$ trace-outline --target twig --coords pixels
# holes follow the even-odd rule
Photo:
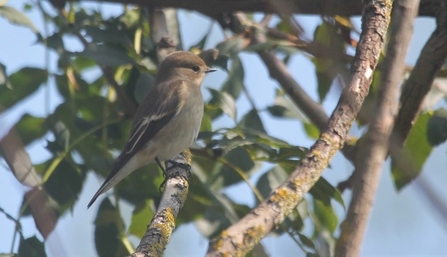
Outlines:
[[[366,0],[364,4],[364,13],[363,28],[356,54],[351,71],[350,82],[343,92],[339,102],[330,119],[327,127],[284,184],[277,189],[264,201],[238,222],[221,233],[210,245],[207,256],[242,256],[251,250],[260,240],[281,223],[316,182],[335,154],[342,146],[350,128],[369,90],[373,72],[377,64],[380,52],[386,35],[391,9],[391,1]]]
[[[339,257],[350,256],[360,256],[360,252],[361,246],[368,221],[369,214],[372,208],[377,188],[381,175],[382,165],[388,153],[388,144],[398,106],[399,87],[403,72],[405,68],[405,60],[406,54],[412,34],[412,27],[413,21],[417,13],[417,8],[419,4],[419,0],[398,0],[394,9],[390,35],[392,36],[389,42],[386,56],[384,62],[384,67],[373,118],[372,119],[368,131],[359,143],[360,153],[356,155],[355,166],[356,169],[354,177],[353,190],[351,202],[345,220],[341,226],[341,234],[337,242],[335,252],[335,256]]]

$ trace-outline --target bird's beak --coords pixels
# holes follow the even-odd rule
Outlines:
[[[207,67],[205,71],[203,72],[208,73],[214,72],[217,70],[214,68]]]

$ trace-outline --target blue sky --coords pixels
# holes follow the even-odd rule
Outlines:
[[[385,164],[376,199],[363,246],[362,256],[447,256],[447,224],[442,224],[439,216],[426,201],[414,183],[397,194],[391,179],[388,160]],[[55,231],[48,240],[46,247],[50,256],[95,256],[93,241],[93,222],[96,212],[94,207],[86,211],[86,204],[102,182],[102,178],[89,174],[80,198],[73,211],[64,215],[60,220]],[[45,67],[45,54],[44,47],[35,44],[36,37],[29,29],[15,26],[0,18],[0,33],[4,35],[0,43],[0,62],[6,66],[9,74],[25,66]],[[262,109],[272,103],[277,83],[268,77],[268,72],[255,54],[242,53],[241,58],[245,71],[245,83],[258,108]],[[6,133],[6,129],[14,124],[22,114],[27,112],[37,116],[46,116],[47,107],[52,111],[61,101],[50,81],[49,88],[50,101],[48,105],[45,89],[39,91],[7,112],[0,114],[0,137]],[[205,253],[208,245],[207,241],[197,233],[193,224],[179,227],[171,240],[166,251],[166,256],[199,256]],[[24,194],[28,189],[18,183],[2,159],[0,169],[0,207],[13,216],[17,215]],[[266,113],[261,114],[268,133],[297,145],[309,147],[314,142],[306,136],[299,121],[273,119]],[[447,195],[446,146],[444,145],[435,149],[424,168],[422,176],[441,197]],[[183,42],[185,49],[198,42],[207,32],[211,21],[195,12],[181,11],[179,15]],[[291,60],[288,66],[296,80],[302,85],[312,98],[317,99],[316,80],[314,67],[309,58],[301,54],[297,54]],[[407,59],[407,65],[413,65],[424,43],[434,28],[434,20],[427,18],[418,18]],[[278,238],[269,237],[261,241],[271,256],[304,256],[299,248],[286,235]],[[338,153],[323,176],[334,185],[349,176],[353,167]],[[13,223],[0,214],[0,253],[10,251],[14,229]],[[249,188],[241,183],[224,191],[237,202],[254,205]],[[34,143],[27,148],[33,162],[40,163],[49,157],[45,149],[46,142],[42,140]],[[314,29],[320,22],[319,17],[299,16],[297,18],[306,31],[306,38],[312,38]],[[207,77],[204,83],[204,87],[218,88],[226,78],[226,73],[221,70]],[[214,24],[207,47],[213,47],[224,38],[218,25]],[[332,90],[323,105],[326,111],[330,114],[338,99],[338,90]],[[21,219],[25,236],[32,236],[38,233],[31,218]],[[42,18],[37,10],[26,13],[40,30],[44,31]],[[119,5],[101,4],[101,9],[109,15],[118,15],[122,9]],[[238,100],[238,116],[242,115],[250,109],[245,96]],[[15,0],[6,4],[22,11],[25,0]],[[49,66],[51,70],[56,71],[56,55],[50,54]],[[124,203],[124,216],[130,217],[131,206]],[[232,120],[224,118],[219,120],[215,126],[223,126]],[[80,44],[69,41],[70,48],[80,51]],[[344,211],[339,205],[336,210],[340,217],[344,217]],[[351,134],[360,136],[360,131],[354,128]],[[98,4],[84,3],[89,7],[98,8]],[[343,196],[347,201],[350,193],[346,192]],[[359,29],[359,19],[355,19],[355,23]],[[259,175],[255,175],[251,180],[255,182]],[[44,7],[49,7],[44,0]],[[130,223],[127,217],[126,224]],[[308,234],[312,231],[304,231]]]

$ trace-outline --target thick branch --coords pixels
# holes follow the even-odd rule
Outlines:
[[[337,243],[335,256],[339,257],[348,256],[360,256],[360,251],[369,216],[375,196],[381,173],[383,163],[388,153],[388,144],[398,106],[399,87],[403,72],[405,68],[405,60],[406,54],[412,34],[413,21],[417,13],[418,0],[398,0],[394,6],[393,17],[390,34],[392,37],[389,42],[386,56],[384,62],[383,71],[375,109],[375,114],[371,121],[368,131],[360,142],[360,153],[356,156],[355,165],[356,169],[354,178],[352,198],[345,221],[341,224],[341,234]]]
[[[251,250],[260,240],[281,223],[316,182],[335,154],[342,146],[349,130],[369,90],[373,72],[376,66],[385,38],[391,11],[391,1],[384,1],[370,0],[365,2],[362,32],[354,61],[351,70],[350,82],[343,92],[339,102],[330,119],[327,127],[285,183],[276,190],[263,202],[238,222],[226,229],[210,246],[207,256],[242,256]]]
[[[163,8],[168,7],[185,9],[198,11],[216,19],[220,13],[241,11],[246,12],[255,12],[274,13],[276,9],[268,4],[268,0],[216,0],[212,1],[204,0],[153,0],[149,1],[145,0],[107,0],[107,2],[113,2],[127,4],[136,4],[153,8]],[[288,5],[291,13],[300,14],[329,15],[355,16],[361,15],[362,7],[361,5],[362,1],[356,0],[290,0]],[[435,16],[438,2],[443,0],[422,0],[419,10],[419,15],[424,16]],[[83,0],[81,1],[99,2],[99,0]]]
[[[447,1],[440,1],[438,7],[437,27],[425,45],[410,76],[404,83],[402,93],[400,100],[400,111],[396,120],[393,135],[397,142],[397,146],[402,146],[419,114],[420,109],[422,105],[423,100],[430,89],[436,75],[446,59],[447,55]]]

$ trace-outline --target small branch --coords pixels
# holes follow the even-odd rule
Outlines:
[[[396,119],[393,134],[398,147],[402,147],[413,125],[417,118],[424,99],[431,87],[437,72],[439,71],[447,57],[447,1],[439,1],[438,8],[437,27],[423,48],[414,68],[409,77],[404,83],[402,93],[400,100],[400,111]]]
[[[343,145],[349,130],[369,90],[373,72],[377,64],[380,52],[386,35],[391,9],[391,1],[366,0],[365,2],[362,32],[354,61],[351,70],[350,82],[343,92],[338,104],[329,120],[328,125],[319,138],[292,173],[285,183],[278,188],[264,201],[239,221],[220,234],[210,245],[207,256],[242,256],[249,252],[260,240],[281,223],[316,182],[335,154]]]
[[[339,257],[348,256],[360,256],[360,251],[369,216],[375,196],[381,173],[383,163],[388,154],[388,144],[398,106],[399,87],[403,72],[405,68],[405,60],[406,54],[412,34],[413,21],[417,14],[418,0],[397,0],[394,7],[393,17],[390,35],[392,36],[389,42],[382,72],[381,81],[374,113],[368,131],[360,141],[360,151],[355,160],[355,168],[352,197],[345,221],[341,224],[341,234],[337,242],[335,252],[335,256]]]
[[[135,252],[129,257],[161,256],[175,228],[175,219],[186,200],[189,186],[188,181],[189,170],[179,166],[171,167],[173,165],[168,162],[167,171],[168,175],[165,184],[164,190],[159,207],[150,224],[148,225],[147,230]],[[191,154],[188,150],[174,158],[173,161],[183,166],[189,166],[191,159]]]

